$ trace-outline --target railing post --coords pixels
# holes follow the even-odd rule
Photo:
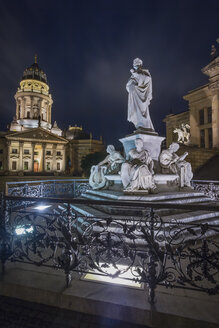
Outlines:
[[[25,184],[24,187],[24,196],[28,196],[28,188],[29,188],[28,184]]]
[[[73,180],[73,196],[75,199],[76,195],[76,182],[77,181]]]
[[[149,246],[149,253],[148,251],[149,259],[148,270],[149,276],[148,283],[149,291],[149,295],[148,299],[151,304],[153,304],[155,303],[155,299],[156,279],[156,265],[157,267],[156,260],[154,251],[154,247],[153,246],[155,242],[154,237],[154,212],[153,208],[151,208],[150,213],[150,223],[149,221],[150,227],[150,233],[151,241],[148,246]]]
[[[7,197],[8,195],[8,183],[6,181],[5,185],[5,189],[4,193]]]
[[[43,192],[44,186],[43,182],[41,182],[40,187],[40,196],[43,197],[44,196]]]
[[[53,181],[53,195],[56,196],[56,181]]]
[[[0,198],[1,196],[0,202],[1,206],[0,211],[0,251],[1,271],[3,275],[5,271],[5,264],[8,258],[10,257],[11,253],[10,237],[9,234],[6,229],[6,211],[7,213],[6,206],[6,201],[4,196],[2,192]]]

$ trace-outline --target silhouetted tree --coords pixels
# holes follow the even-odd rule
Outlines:
[[[95,153],[86,155],[82,160],[81,163],[81,167],[85,175],[85,176],[89,177],[90,173],[90,170],[93,165],[96,165],[104,159],[107,155],[107,153],[105,152],[97,152]]]

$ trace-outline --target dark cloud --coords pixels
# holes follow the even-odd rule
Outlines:
[[[44,69],[47,74],[51,92],[54,100],[53,111],[53,118],[62,128],[72,124],[82,125],[86,129],[93,132],[94,136],[102,135],[107,142],[115,143],[117,139],[133,131],[134,126],[127,122],[127,93],[125,89],[133,59],[138,56],[143,59],[145,67],[149,68],[153,79],[153,98],[150,109],[155,128],[164,135],[164,126],[162,121],[171,108],[176,113],[187,109],[187,103],[181,99],[187,91],[207,82],[207,78],[201,72],[201,68],[209,62],[210,47],[217,37],[217,17],[219,8],[218,1],[209,0],[208,5],[194,0],[188,1],[151,1],[139,0],[134,3],[130,0],[59,1],[10,1],[3,3],[0,14],[0,40],[1,44],[0,61],[0,115],[0,129],[4,128],[11,121],[15,111],[14,95],[24,69],[33,62],[34,54],[38,53],[40,66]]]

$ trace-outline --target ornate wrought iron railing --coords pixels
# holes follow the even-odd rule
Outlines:
[[[213,200],[219,200],[219,181],[203,180],[192,180],[192,185],[195,190],[202,192],[207,196],[211,198]]]
[[[59,179],[55,180],[43,180],[33,181],[11,182],[6,182],[6,195],[36,197],[78,197],[83,193],[90,188],[88,181],[88,179]],[[197,180],[192,180],[192,185],[195,190],[202,192],[213,200],[219,200],[219,181]]]
[[[168,204],[107,201],[100,201],[77,199],[69,200],[69,198],[63,199],[48,198],[43,201],[48,204],[60,203],[65,204],[60,213],[55,210],[44,212],[40,212],[26,208],[14,212],[12,203],[16,201],[30,202],[37,199],[7,196],[1,198],[0,237],[0,257],[3,272],[6,262],[13,261],[27,263],[39,266],[46,266],[64,271],[68,286],[73,276],[80,277],[84,274],[91,272],[96,275],[108,276],[114,278],[118,277],[122,278],[127,271],[131,272],[131,277],[124,279],[145,284],[149,292],[149,300],[153,303],[155,299],[155,291],[158,286],[164,286],[168,288],[181,288],[205,292],[210,295],[219,293],[218,273],[219,265],[219,224],[216,218],[212,224],[206,223],[185,223],[176,220],[164,221],[159,214],[159,209],[184,209],[193,211],[202,209],[206,211],[217,212],[219,218],[219,205],[173,205]],[[137,206],[143,210],[142,217],[130,216],[117,217],[112,216],[94,217],[79,214],[75,206],[86,205],[100,205],[118,207]]]
[[[25,197],[25,196],[32,197],[78,197],[83,193],[90,188],[88,181],[88,179],[58,179],[56,180],[40,180],[32,181],[10,182],[6,182],[6,195],[20,196]]]

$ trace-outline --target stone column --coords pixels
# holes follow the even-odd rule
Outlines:
[[[56,163],[56,155],[57,147],[54,143],[53,146],[53,154],[52,165],[52,169],[51,167],[52,171],[56,171],[57,170]]]
[[[66,169],[66,145],[64,145],[63,148],[63,156],[62,167],[62,171],[65,171]]]
[[[46,145],[44,142],[42,145],[42,172],[46,171],[45,170],[45,151]]]
[[[17,98],[16,103],[16,118],[19,119],[19,102]]]
[[[51,125],[51,104],[49,104],[48,111],[49,109],[48,121]]]
[[[21,97],[21,118],[23,119],[24,118],[25,110],[24,108],[25,104],[24,97]]]
[[[219,147],[219,89],[218,91],[217,89],[212,92],[212,125],[213,143],[213,147]]]
[[[48,102],[45,102],[45,107],[46,113],[45,111],[46,115],[45,121],[48,122],[49,122],[49,106]]]
[[[32,143],[32,147],[31,160],[31,168],[30,168],[33,173],[34,169],[34,155],[35,143]]]
[[[11,141],[7,141],[7,158],[6,163],[7,161],[7,166],[6,170],[11,170],[10,155]]]
[[[42,121],[42,99],[39,99],[39,114]]]
[[[23,117],[26,117],[26,113],[25,115],[26,109],[26,97],[22,97],[24,98],[23,107]]]
[[[33,96],[30,96],[30,118],[33,118],[34,117],[33,108]]]
[[[23,142],[19,142],[19,165],[18,169],[21,171],[23,171],[23,144],[24,144]]]

